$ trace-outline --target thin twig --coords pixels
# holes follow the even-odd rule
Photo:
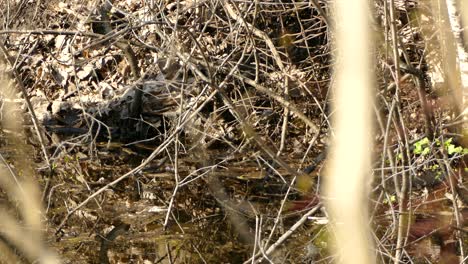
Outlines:
[[[281,96],[272,91],[265,87],[246,77],[235,74],[234,77],[235,77],[244,82],[250,85],[259,91],[271,97],[288,109],[295,115],[300,119],[307,125],[309,126],[313,133],[319,133],[319,128],[292,103]]]
[[[395,67],[395,75],[396,91],[395,95],[396,105],[397,108],[395,114],[397,121],[395,121],[395,127],[400,140],[404,140],[405,137],[403,132],[401,112],[399,108],[399,104],[400,100],[399,95],[400,90],[399,57],[398,47],[399,45],[396,25],[397,21],[395,13],[395,5],[394,0],[390,0],[389,10],[390,18],[390,28],[392,37],[393,51],[393,60]],[[399,213],[397,239],[394,263],[398,264],[402,255],[402,248],[406,241],[406,234],[409,229],[409,220],[410,216],[407,211],[408,181],[409,181],[407,173],[403,169],[403,176],[399,201]],[[408,159],[409,157],[406,152],[402,150],[403,164],[408,164]]]
[[[22,93],[31,116],[34,128],[38,138],[45,161],[50,172],[52,170],[52,166],[50,162],[49,156],[47,152],[45,144],[45,140],[41,131],[42,127],[39,126],[39,122],[35,113],[34,108],[30,100],[29,95],[17,71],[14,67],[14,63],[11,61],[10,56],[8,50],[4,46],[4,45],[0,43],[0,48],[5,58],[9,63],[15,79],[15,82],[19,87]]]
[[[290,228],[273,244],[269,247],[265,253],[268,255],[270,254],[288,238],[301,226],[305,223],[309,216],[310,216],[317,212],[322,206],[323,205],[319,204],[318,205],[311,209],[306,213]],[[261,253],[257,253],[255,257],[258,258],[256,262],[256,263],[260,263],[262,260]],[[247,263],[251,262],[252,258],[250,258],[250,259],[244,262],[244,264],[249,264]]]

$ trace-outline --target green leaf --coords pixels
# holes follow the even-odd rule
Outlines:
[[[424,146],[429,145],[430,142],[428,138],[426,137],[418,141],[413,144],[414,148],[413,153],[417,155],[424,155],[428,154],[430,150],[428,147],[424,147]]]
[[[427,147],[423,149],[421,153],[422,156],[423,154],[423,156],[429,153],[430,152],[430,148],[428,147]]]
[[[403,153],[399,153],[399,155],[398,153],[396,157],[397,159],[398,160],[402,160],[403,155],[401,154]]]
[[[415,146],[415,149],[413,150],[414,154],[421,154],[422,150],[421,146],[417,145],[419,146]]]
[[[384,199],[383,203],[385,204],[394,203],[396,200],[396,196],[394,195],[392,195],[389,197],[390,201],[386,198]]]
[[[453,145],[449,145],[447,149],[448,154],[451,155],[455,153],[459,153],[458,154],[462,153],[463,149],[461,146],[455,147],[455,145],[451,144]]]
[[[426,137],[417,142],[415,143],[422,145],[428,145],[430,142],[428,138]]]
[[[452,142],[453,138],[452,137],[448,139],[444,142],[444,146],[447,147],[451,145],[453,145]]]

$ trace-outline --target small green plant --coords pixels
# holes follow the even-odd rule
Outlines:
[[[428,155],[431,151],[431,144],[430,140],[426,137],[424,137],[424,138],[418,141],[413,144],[413,149],[412,151],[414,155],[419,156],[423,156]],[[456,146],[453,142],[453,138],[451,137],[444,141],[444,147],[448,154],[448,155],[452,155],[456,154],[463,155],[468,154],[468,148],[464,148],[460,146]],[[396,157],[397,161],[402,159],[402,153],[398,153]],[[436,146],[441,146],[441,144],[440,140],[436,139],[435,142]]]
[[[441,167],[437,164],[434,164],[429,167],[430,171],[437,173],[435,175],[435,179],[437,180],[441,180],[442,176],[442,172],[439,168]]]
[[[447,152],[449,155],[456,154],[461,154],[463,155],[468,153],[468,149],[464,148],[460,146],[455,146],[452,142],[453,138],[448,138],[444,143],[444,147],[446,148]]]
[[[65,155],[63,159],[63,161],[67,164],[71,162],[72,160],[72,158],[70,156],[66,155]]]
[[[430,147],[429,149],[430,143],[430,142],[428,138],[426,137],[418,141],[413,144],[414,148],[413,153],[417,155],[421,155],[423,156],[429,153],[430,151]]]
[[[398,161],[399,160],[402,160],[403,158],[403,157],[402,153],[398,153],[396,157]]]
[[[414,147],[413,152],[415,155],[419,155],[423,156],[428,154],[430,151],[430,143],[429,139],[426,137],[414,143],[413,146]],[[451,137],[444,141],[444,147],[449,155],[458,154],[459,154],[463,155],[468,154],[468,149],[460,146],[456,146],[453,142],[453,138]],[[441,144],[440,140],[436,139],[435,142],[437,146],[440,146]]]
[[[393,203],[396,201],[396,197],[395,195],[391,195],[388,200],[386,197],[383,202],[384,204],[388,204]]]

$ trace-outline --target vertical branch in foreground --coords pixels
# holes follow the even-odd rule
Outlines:
[[[337,49],[335,73],[336,83],[334,87],[334,105],[336,112],[334,118],[334,127],[336,137],[332,139],[331,155],[326,177],[325,188],[327,200],[327,208],[333,221],[335,234],[335,242],[339,263],[374,263],[373,254],[373,248],[369,233],[368,214],[368,186],[370,174],[370,156],[372,144],[371,131],[371,99],[370,92],[372,88],[371,65],[372,47],[370,43],[371,38],[370,21],[368,21],[370,9],[368,1],[364,0],[349,1],[342,0],[335,3],[335,19],[336,23],[334,28],[335,44]]]
[[[393,59],[395,68],[394,75],[395,77],[396,89],[393,100],[395,101],[396,109],[394,113],[394,124],[396,132],[397,133],[399,142],[403,142],[402,153],[402,160],[403,166],[409,165],[408,142],[404,129],[404,122],[402,117],[400,91],[401,91],[400,84],[400,66],[399,43],[397,31],[397,22],[395,6],[395,0],[390,0],[389,3],[390,25],[391,36],[393,51]],[[410,214],[408,211],[409,187],[409,175],[404,168],[401,173],[402,174],[401,185],[395,184],[395,187],[400,189],[398,193],[398,212],[397,237],[395,255],[393,260],[395,264],[399,263],[403,252],[403,248],[406,243],[410,220]],[[428,121],[426,131],[430,131],[430,123]],[[388,117],[392,118],[391,112]],[[423,102],[420,107],[424,107]]]
[[[448,77],[448,81],[460,81],[460,86],[455,83],[449,83],[449,87],[453,89],[451,93],[454,99],[454,103],[460,110],[457,114],[456,119],[460,118],[462,121],[459,130],[466,135],[466,129],[468,129],[467,121],[468,111],[467,113],[468,104],[467,100],[468,96],[468,15],[468,4],[466,0],[447,0],[444,2],[433,3],[434,9],[440,12],[438,24],[440,30],[445,32],[441,35],[443,43],[452,41],[455,43],[450,46],[446,45],[446,55],[453,56],[455,65],[450,65],[450,58],[443,58],[448,61],[444,64],[449,67],[446,72],[453,75]],[[468,146],[468,138],[462,139],[464,147]],[[458,67],[459,72],[452,73],[453,67]]]
[[[460,64],[459,63],[465,60],[457,55],[457,42],[453,30],[457,31],[457,29],[452,27],[450,21],[449,12],[446,1],[438,0],[432,0],[431,2],[437,28],[441,49],[441,59],[443,71],[444,83],[443,88],[449,91],[451,98],[452,110],[455,117],[459,116],[463,110],[462,107],[462,102],[463,94],[461,80]],[[464,52],[460,52],[461,55]]]
[[[461,1],[460,3],[461,19],[461,23],[464,29],[460,32],[460,36],[464,41],[462,44],[466,53],[468,59],[468,1]],[[466,82],[463,80],[468,80],[468,60],[467,58],[466,68],[462,68],[466,70],[464,74],[462,79],[464,87],[463,88],[463,105],[464,109],[462,118],[463,118],[464,123],[463,127],[464,131],[468,130],[468,92],[468,81]],[[468,147],[468,135],[464,139],[464,147]]]
[[[43,213],[41,206],[40,192],[38,186],[34,178],[34,171],[32,167],[33,160],[27,155],[28,151],[27,147],[22,139],[23,130],[22,125],[21,110],[19,104],[9,103],[5,102],[14,102],[17,98],[17,91],[12,83],[6,74],[7,68],[0,57],[0,97],[3,101],[0,124],[2,130],[9,131],[5,137],[10,145],[14,147],[16,152],[13,156],[13,164],[17,166],[14,170],[2,156],[0,160],[0,192],[2,192],[2,201],[9,201],[12,206],[17,206],[17,215],[10,212],[3,202],[0,206],[0,255],[0,263],[16,263],[18,259],[23,258],[24,262],[52,264],[60,263],[58,257],[48,249],[44,241],[42,230],[43,228],[42,221]]]

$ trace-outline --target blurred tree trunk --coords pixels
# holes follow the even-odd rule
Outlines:
[[[425,58],[429,66],[428,74],[431,80],[431,87],[436,90],[449,95],[449,105],[452,109],[454,121],[460,121],[466,104],[466,96],[468,88],[468,57],[466,40],[463,36],[463,30],[462,22],[460,18],[461,4],[454,0],[432,0],[425,3],[431,7],[430,10],[421,8],[421,24],[422,30],[427,40],[427,45],[428,49]],[[462,125],[453,127],[453,132],[462,133]]]
[[[450,28],[454,38],[456,47],[455,55],[457,60],[460,74],[460,86],[454,86],[454,88],[458,88],[454,92],[458,102],[456,102],[460,109],[461,118],[463,118],[466,122],[466,112],[465,112],[467,104],[468,88],[468,42],[466,34],[466,20],[463,19],[463,13],[468,13],[467,9],[468,5],[465,0],[446,0],[446,3]],[[467,129],[465,121],[462,129]]]
[[[335,2],[334,11],[335,24],[333,30],[336,50],[334,55],[337,63],[334,67],[334,73],[336,81],[333,86],[334,99],[333,106],[334,110],[333,121],[333,127],[335,135],[332,139],[330,158],[326,171],[325,186],[326,208],[329,213],[334,233],[332,242],[335,248],[337,255],[336,263],[375,263],[374,249],[369,228],[368,202],[370,169],[371,160],[370,155],[372,148],[371,95],[374,79],[370,70],[373,64],[371,53],[373,48],[371,43],[372,35],[368,18],[371,17],[369,2],[365,0],[355,1],[344,0]]]

